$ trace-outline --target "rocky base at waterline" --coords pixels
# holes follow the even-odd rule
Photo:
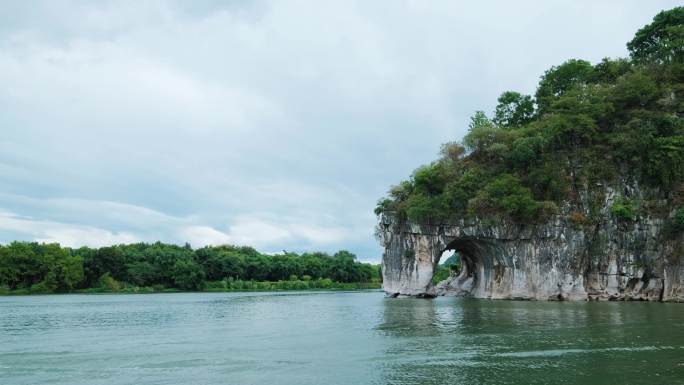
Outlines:
[[[575,208],[566,207],[543,224],[523,225],[503,221],[493,222],[461,220],[453,224],[434,225],[399,222],[390,211],[381,215],[377,233],[385,249],[382,263],[383,287],[388,296],[430,297],[440,295],[460,295],[478,298],[540,300],[635,300],[684,302],[684,240],[681,234],[668,237],[666,229],[668,221],[674,214],[671,203],[666,200],[649,202],[654,206],[647,213],[629,221],[613,218],[608,210],[617,195],[610,189],[604,197],[600,216],[589,223],[579,224],[571,220]],[[460,273],[434,286],[431,280],[444,250],[455,250],[461,254],[462,269]]]

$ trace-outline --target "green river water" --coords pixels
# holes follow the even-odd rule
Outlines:
[[[351,292],[209,293],[126,295],[55,295],[0,298],[0,384],[140,384],[491,384],[684,384],[684,304],[642,303],[597,303],[496,301],[449,298],[425,299],[385,299],[380,291]]]

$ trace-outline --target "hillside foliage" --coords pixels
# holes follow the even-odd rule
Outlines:
[[[401,218],[419,222],[447,222],[454,219],[471,217],[508,219],[526,223],[542,220],[547,214],[555,212],[561,203],[575,200],[580,186],[613,185],[621,178],[629,178],[659,191],[665,196],[681,188],[684,174],[684,124],[682,120],[684,109],[684,6],[658,13],[651,24],[639,30],[627,45],[631,57],[627,59],[604,59],[595,65],[581,59],[572,59],[551,68],[542,75],[534,96],[506,90],[500,97],[491,119],[481,110],[472,116],[467,133],[461,142],[450,142],[442,146],[439,159],[416,169],[409,179],[391,188],[387,197],[377,202],[376,215],[389,210]],[[630,217],[624,209],[614,211],[621,217]]]

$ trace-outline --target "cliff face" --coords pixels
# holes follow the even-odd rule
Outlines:
[[[684,240],[682,235],[666,236],[666,222],[674,215],[673,201],[666,199],[650,199],[636,187],[623,189],[641,201],[644,207],[634,220],[624,221],[612,217],[609,209],[617,197],[614,190],[605,188],[594,205],[586,203],[595,198],[585,194],[580,200],[584,205],[567,205],[542,224],[522,225],[504,221],[460,220],[450,224],[433,225],[401,223],[390,212],[382,213],[377,231],[385,250],[382,263],[384,291],[390,296],[418,296],[457,295],[497,299],[570,300],[619,300],[684,301]],[[431,282],[441,255],[445,250],[455,250],[461,254],[462,270],[458,276],[453,276],[435,286]],[[591,216],[592,209],[594,219],[587,223],[578,223],[577,217]]]

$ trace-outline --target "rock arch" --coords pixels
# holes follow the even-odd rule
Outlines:
[[[505,222],[485,223],[478,221],[467,223],[463,220],[453,224],[420,224],[398,221],[392,213],[383,213],[376,233],[384,248],[382,263],[383,287],[388,296],[433,297],[437,295],[459,295],[497,299],[573,300],[655,300],[684,301],[684,267],[677,256],[680,243],[668,241],[652,234],[660,234],[663,221],[658,219],[646,219],[639,225],[625,231],[615,221],[603,220],[588,232],[570,224],[564,215],[557,215],[546,223],[533,226],[523,226]],[[463,259],[463,268],[459,275],[435,285],[431,282],[444,250],[459,250]],[[648,274],[644,274],[643,265],[648,265]]]
[[[497,259],[498,253],[494,243],[484,237],[476,237],[462,231],[466,227],[454,225],[399,224],[391,214],[385,213],[378,227],[378,236],[385,249],[382,262],[383,286],[388,296],[410,296],[433,297],[447,290],[452,294],[470,295],[474,293],[483,291],[493,268],[495,272],[502,263]],[[443,253],[448,250],[458,251],[462,257],[463,267],[459,275],[440,287],[434,287],[432,280]]]

